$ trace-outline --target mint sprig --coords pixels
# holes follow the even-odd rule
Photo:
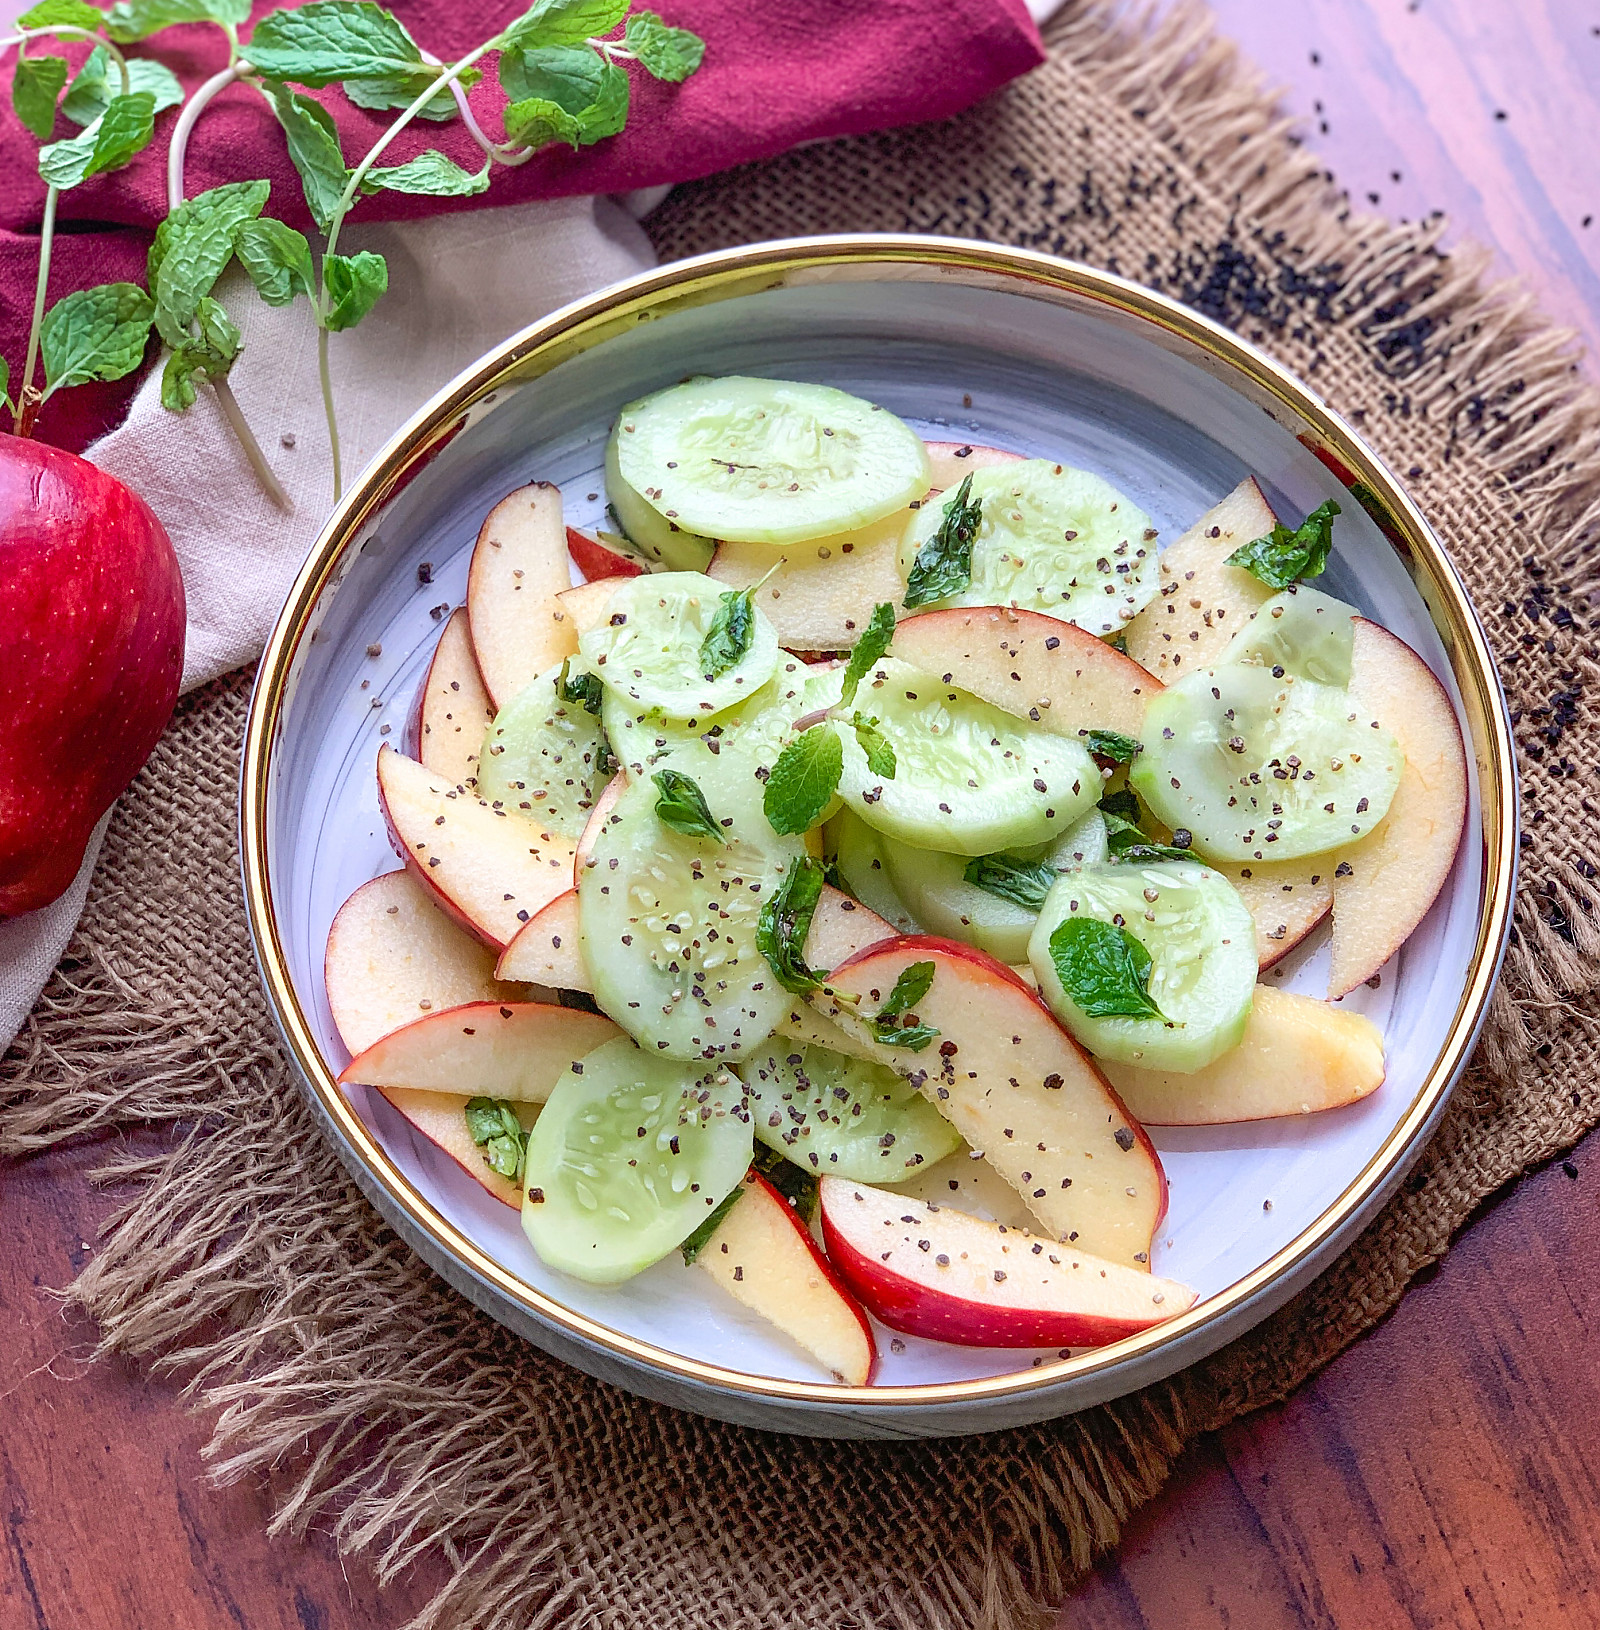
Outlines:
[[[888,996],[881,1004],[876,1014],[866,1021],[874,1037],[880,1044],[920,1052],[939,1036],[940,1031],[917,1021],[914,1010],[930,991],[936,972],[936,965],[931,959],[912,963],[902,970]]]
[[[916,610],[969,588],[972,574],[972,550],[982,518],[982,500],[969,500],[972,474],[965,476],[953,499],[944,504],[942,520],[934,533],[920,546],[908,577],[906,593],[901,604],[908,610]]]
[[[672,830],[686,836],[711,839],[720,845],[726,844],[727,838],[709,808],[703,793],[692,777],[671,768],[654,773],[652,779],[658,790],[656,813],[661,822]]]
[[[505,1100],[478,1095],[468,1100],[463,1111],[468,1134],[490,1168],[509,1180],[520,1183],[524,1174],[527,1140],[513,1105]]]
[[[1285,590],[1297,582],[1316,577],[1324,571],[1332,546],[1332,521],[1342,512],[1338,502],[1327,500],[1315,508],[1297,528],[1291,529],[1278,522],[1266,536],[1253,540],[1228,556],[1224,564],[1244,569],[1275,590]]]
[[[824,883],[824,867],[808,855],[797,862],[764,903],[757,925],[757,945],[782,987],[793,994],[804,996],[822,987],[824,976],[808,967],[804,957],[804,948]]]
[[[763,809],[770,826],[781,835],[798,835],[809,830],[819,822],[837,790],[843,767],[843,747],[835,730],[826,722],[807,730],[785,746],[771,769],[764,788]]]
[[[1106,729],[1092,729],[1087,732],[1085,744],[1091,755],[1119,764],[1128,764],[1143,751],[1143,746],[1138,740],[1118,731]]]
[[[963,870],[964,880],[995,896],[1035,912],[1041,909],[1047,896],[1060,874],[1043,861],[1021,859],[1001,853],[972,858]]]
[[[1125,928],[1093,918],[1069,916],[1052,931],[1048,944],[1053,966],[1068,997],[1088,1017],[1165,1018],[1148,991],[1153,963],[1147,948]]]
[[[896,618],[893,603],[885,602],[876,605],[872,615],[851,653],[847,663],[841,689],[841,706],[848,707],[853,703],[860,684],[887,652],[895,630]]]

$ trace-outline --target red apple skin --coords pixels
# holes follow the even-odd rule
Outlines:
[[[932,950],[976,964],[991,977],[1013,985],[1040,1009],[1057,1029],[1062,1027],[1041,996],[1008,966],[975,946],[938,936],[915,936],[896,936],[892,941],[882,940],[864,947],[829,973],[831,978],[858,962],[881,954],[892,943],[898,951]],[[1115,1102],[1139,1145],[1149,1157],[1159,1184],[1159,1197],[1154,1229],[1159,1229],[1168,1212],[1169,1188],[1162,1162],[1145,1128],[1126,1108],[1113,1086],[1090,1057],[1083,1053],[1084,1060],[1099,1078],[1109,1098]],[[1082,1054],[1082,1048],[1062,1029],[1071,1047]]]
[[[586,579],[591,581],[609,577],[630,577],[644,574],[645,568],[641,562],[612,550],[600,542],[575,528],[568,526],[566,532],[568,551]]]
[[[137,774],[170,719],[178,694],[184,656],[185,598],[176,556],[161,524],[142,498],[80,457],[33,441],[0,434],[0,832],[0,920],[38,909],[59,897],[74,880],[94,825]]]

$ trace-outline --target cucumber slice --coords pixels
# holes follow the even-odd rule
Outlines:
[[[1236,663],[1191,673],[1149,700],[1143,732],[1145,749],[1132,765],[1128,780],[1158,819],[1172,829],[1187,828],[1200,855],[1224,861],[1287,860],[1321,853],[1352,843],[1383,819],[1397,788],[1405,759],[1393,734],[1358,709],[1347,691],[1249,664]]]
[[[514,811],[574,839],[581,835],[596,796],[610,776],[600,768],[607,743],[601,721],[580,703],[561,700],[556,688],[562,669],[558,666],[546,672],[516,695],[490,723],[479,758],[478,794],[494,807]]]
[[[650,776],[633,780],[616,802],[577,881],[581,949],[599,1007],[649,1051],[679,1058],[733,1058],[763,1043],[790,1001],[757,945],[757,928],[763,905],[806,851],[802,839],[776,835],[765,819],[756,762],[734,751],[714,754],[703,744],[687,742],[673,753],[672,767],[694,780],[727,841],[681,834],[665,825],[655,811],[659,790]]]
[[[643,574],[622,583],[607,602],[601,621],[581,634],[578,647],[586,664],[608,687],[640,709],[686,720],[708,718],[737,705],[764,685],[778,668],[779,648],[771,622],[754,607],[749,645],[738,661],[721,673],[708,678],[702,664],[701,648],[720,608],[723,586],[697,572]]]
[[[780,546],[863,527],[925,495],[930,483],[929,459],[923,441],[894,414],[832,387],[734,376],[690,381],[626,405],[614,431],[619,479],[669,521],[703,536]]]
[[[1219,665],[1238,663],[1281,669],[1302,679],[1342,688],[1348,686],[1351,678],[1355,607],[1312,588],[1299,584],[1269,599],[1231,641],[1218,660]]]
[[[967,500],[981,502],[981,519],[972,549],[970,588],[936,603],[941,606],[1014,606],[1050,614],[1100,636],[1118,634],[1154,596],[1158,583],[1156,533],[1148,515],[1095,474],[1036,458],[973,471]],[[943,494],[915,511],[901,544],[901,572],[908,580],[918,552],[943,523]]]
[[[959,1134],[907,1080],[883,1064],[859,1059],[822,1047],[780,1041],[741,1065],[754,1133],[761,1142],[804,1169],[860,1181],[900,1182],[920,1168],[945,1158],[960,1142]]]
[[[925,931],[970,943],[1010,965],[1024,960],[1038,912],[964,880],[969,857],[910,848],[888,837],[881,839],[885,865],[891,883]]]
[[[885,860],[882,837],[846,807],[840,809],[824,827],[824,851],[833,853],[838,871],[846,886],[860,903],[887,921],[900,933],[915,934],[925,932],[891,881]]]
[[[1105,820],[1098,807],[1091,809],[1050,847],[1045,857],[1057,871],[1067,871],[1079,867],[1105,864],[1109,859],[1108,833]]]
[[[667,1254],[701,1224],[742,1179],[752,1156],[753,1140],[742,1082],[721,1066],[707,1072],[687,1063],[646,1054],[627,1039],[616,1039],[588,1054],[561,1078],[541,1112],[528,1139],[522,1225],[527,1238],[545,1264],[581,1279],[607,1285],[631,1278]]]
[[[656,509],[622,477],[618,461],[617,440],[620,430],[620,420],[608,441],[605,464],[606,494],[615,519],[628,539],[647,556],[672,570],[705,571],[715,551],[715,541],[680,528]]]
[[[770,768],[783,748],[795,721],[807,713],[838,703],[843,679],[843,665],[809,666],[796,657],[781,652],[777,671],[768,682],[727,712],[696,720],[670,719],[657,712],[644,712],[608,687],[603,698],[601,719],[613,750],[632,774],[640,774],[687,741],[717,742],[717,750],[738,743],[740,750]]]
[[[1052,735],[892,658],[884,658],[866,678],[856,696],[855,711],[874,718],[894,749],[897,770],[892,778],[874,774],[852,728],[839,726],[844,748],[840,793],[866,824],[913,847],[974,856],[1047,841],[1073,824],[1099,797],[1102,777],[1093,759],[1076,739]]]
[[[1254,922],[1242,900],[1222,875],[1191,861],[1090,867],[1064,875],[1044,904],[1027,953],[1044,997],[1061,1022],[1092,1053],[1106,1059],[1184,1073],[1195,1073],[1240,1042],[1250,1014],[1257,974]],[[1124,928],[1144,946],[1152,960],[1147,991],[1165,1018],[1096,1017],[1085,1013],[1063,987],[1051,953],[1049,938],[1062,921],[1081,915]]]

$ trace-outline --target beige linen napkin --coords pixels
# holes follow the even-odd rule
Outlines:
[[[159,405],[159,368],[145,381],[124,424],[88,450],[87,457],[146,498],[166,527],[181,565],[189,608],[183,686],[186,691],[257,657],[291,583],[332,507],[331,464],[318,385],[316,336],[303,301],[282,310],[266,307],[235,268],[217,292],[241,328],[244,350],[231,376],[235,395],[295,509],[286,515],[265,496],[208,390],[186,415],[170,414]],[[449,379],[498,341],[564,303],[655,264],[649,241],[627,210],[608,198],[541,201],[349,230],[349,248],[382,252],[389,264],[389,290],[359,329],[332,337],[332,364],[347,488],[394,429]],[[0,1051],[15,1035],[65,948],[81,912],[106,822],[101,821],[73,887],[54,904],[0,925]]]

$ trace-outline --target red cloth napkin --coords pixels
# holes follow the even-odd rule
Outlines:
[[[667,21],[694,29],[708,44],[702,68],[681,86],[662,84],[632,70],[633,111],[624,133],[578,152],[552,148],[518,169],[496,169],[490,191],[476,199],[444,200],[383,193],[361,203],[352,220],[391,219],[547,197],[614,192],[691,179],[776,154],[800,143],[947,117],[1044,60],[1038,34],[1021,0],[656,0]],[[177,110],[159,115],[156,139],[127,169],[94,179],[62,195],[49,292],[51,302],[76,288],[121,279],[143,282],[149,234],[165,214],[166,148]],[[259,91],[243,82],[224,91],[201,116],[189,145],[184,179],[188,196],[227,181],[265,177],[273,184],[269,211],[310,234],[313,228],[279,128]],[[7,106],[0,118],[0,353],[20,372],[31,313],[44,187],[37,174],[37,144]],[[476,45],[524,9],[504,0],[396,0],[392,8],[423,48],[448,61]],[[138,379],[61,391],[45,408],[39,434],[57,445],[78,449],[118,421]],[[227,64],[219,30],[200,25],[170,29],[129,53],[157,56],[191,89]],[[400,135],[382,162],[396,164],[432,145],[474,171],[482,154],[458,121],[442,126],[418,122]],[[347,162],[355,163],[391,119],[357,110],[337,90],[315,93],[336,118]],[[497,136],[506,99],[491,73],[470,94],[480,124]],[[44,48],[80,61],[88,48]],[[78,127],[58,118],[56,137],[74,134]]]

